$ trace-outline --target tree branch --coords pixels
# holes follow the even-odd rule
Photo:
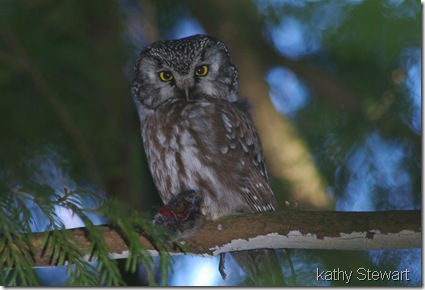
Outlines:
[[[293,210],[284,210],[282,211],[258,213],[226,217],[218,221],[208,221],[198,234],[184,242],[190,254],[215,255],[227,252],[260,248],[276,248],[324,249],[345,250],[371,250],[405,248],[421,248],[421,210],[399,211],[362,212],[299,211]],[[100,226],[113,259],[128,258],[128,246],[118,232],[111,226]],[[50,266],[50,257],[41,255],[41,245],[43,233],[37,233],[30,236],[35,252],[36,266]],[[84,229],[70,229],[72,233],[80,244],[80,248],[86,253],[91,244],[86,237]],[[141,235],[140,240],[150,251],[154,255],[158,254],[148,239]],[[172,254],[182,254],[181,250],[173,249],[171,244],[168,251]]]

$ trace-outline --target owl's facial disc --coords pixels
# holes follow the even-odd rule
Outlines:
[[[189,101],[190,99],[190,91],[193,90],[196,84],[194,78],[191,74],[184,74],[182,75],[178,72],[169,68],[167,68],[162,70],[158,73],[158,77],[162,83],[166,83],[166,85],[171,87],[172,90],[175,90],[175,95],[184,100]],[[198,68],[195,72],[196,76],[202,76],[206,75],[207,68],[208,67],[204,65],[201,70]]]
[[[162,71],[159,75],[160,79],[164,82],[168,82],[168,84],[174,92],[174,96],[180,99],[187,101],[194,100],[198,94],[206,93],[202,90],[205,83],[201,83],[206,77],[208,73],[208,65],[200,65],[198,66],[191,66],[188,73],[183,72],[179,72],[172,68],[170,68],[171,73],[172,77],[164,79]]]

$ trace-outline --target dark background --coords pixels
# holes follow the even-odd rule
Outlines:
[[[20,1],[0,1],[0,179],[2,191],[18,184],[24,188],[36,190],[38,185],[45,185],[57,190],[75,186],[102,189],[107,195],[117,197],[149,215],[160,202],[152,183],[144,155],[137,114],[130,92],[133,66],[139,52],[155,40],[178,38],[198,33],[212,34],[225,42],[240,73],[242,94],[248,98],[253,106],[253,117],[261,137],[274,191],[280,203],[298,201],[301,209],[361,211],[421,209],[422,133],[421,110],[421,4],[417,1],[166,1],[141,0],[103,1]],[[421,250],[406,250],[359,252],[294,251],[294,262],[301,285],[323,285],[314,278],[315,268],[332,269],[339,267],[348,270],[360,267],[385,270],[411,270],[410,281],[390,282],[389,285],[421,285]],[[186,270],[183,281],[174,283],[190,284],[190,278],[199,275]],[[388,285],[379,282],[358,285]],[[216,285],[222,282],[218,279],[207,283]]]

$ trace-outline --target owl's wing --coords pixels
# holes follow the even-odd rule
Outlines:
[[[237,181],[244,198],[254,212],[274,210],[277,208],[277,203],[274,195],[270,187],[259,136],[251,119],[246,111],[231,103],[223,103],[218,108],[218,113],[220,113],[224,128],[225,136],[226,137],[220,149],[225,158],[231,158],[239,161],[240,167],[240,175]]]

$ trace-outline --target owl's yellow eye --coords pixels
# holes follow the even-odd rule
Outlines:
[[[208,72],[208,66],[206,65],[202,65],[198,67],[197,67],[195,71],[195,75],[198,76],[205,76]]]
[[[173,78],[173,76],[171,72],[169,71],[161,71],[159,74],[159,78],[160,76],[161,81],[167,82],[172,80]]]

